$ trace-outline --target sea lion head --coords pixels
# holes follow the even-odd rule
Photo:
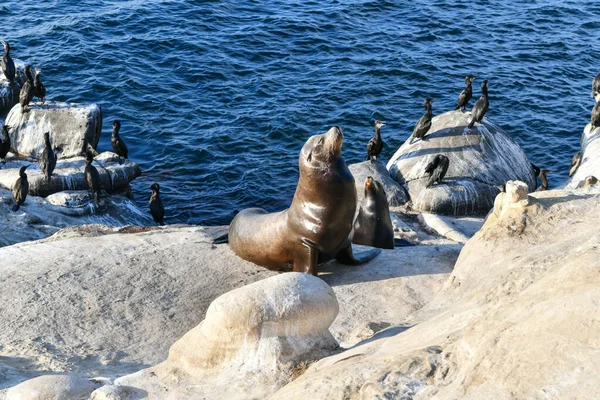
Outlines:
[[[364,193],[365,197],[369,197],[369,195],[375,195],[377,192],[377,182],[370,176],[368,176],[365,181],[365,188]]]
[[[303,147],[300,156],[303,161],[310,165],[317,166],[324,163],[330,163],[340,158],[343,139],[342,129],[334,125],[327,133],[311,136]]]

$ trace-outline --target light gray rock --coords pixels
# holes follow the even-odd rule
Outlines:
[[[590,175],[600,179],[600,139],[600,128],[597,128],[592,131],[590,122],[585,127],[581,139],[581,163],[573,176],[567,185],[567,188],[572,189],[578,188],[583,181]]]
[[[66,159],[59,159],[50,181],[47,182],[37,162],[30,160],[11,158],[0,170],[0,187],[10,189],[18,177],[19,168],[24,165],[30,165],[26,171],[28,176],[30,195],[45,197],[55,193],[71,190],[88,190],[88,185],[84,173],[86,161],[84,157],[79,156]],[[142,174],[138,165],[130,160],[126,160],[120,165],[116,153],[105,152],[98,155],[93,162],[99,173],[102,189],[108,193],[122,192],[129,190],[129,182]]]
[[[451,215],[485,215],[493,206],[495,196],[500,192],[498,188],[510,180],[520,180],[526,183],[532,192],[536,187],[536,180],[528,158],[518,144],[509,137],[501,128],[485,119],[470,130],[467,127],[470,117],[470,112],[450,111],[433,118],[431,130],[424,140],[418,140],[410,144],[406,141],[388,162],[387,168],[394,179],[407,189],[415,210]],[[438,153],[448,157],[450,161],[448,171],[442,183],[426,188],[426,166]]]
[[[373,163],[369,161],[365,161],[360,163],[352,164],[348,166],[355,179],[355,183],[357,191],[357,205],[361,202],[364,197],[364,186],[366,178],[370,176],[377,180],[383,185],[388,201],[389,206],[394,207],[400,206],[404,204],[408,201],[408,195],[405,189],[395,181],[391,177],[384,164],[383,164],[378,161]]]
[[[102,112],[100,106],[93,104],[79,104],[47,101],[43,106],[40,102],[34,102],[30,104],[30,109],[22,115],[20,105],[15,105],[10,111],[6,118],[5,124],[10,127],[9,132],[13,152],[22,157],[29,157],[38,158],[45,147],[44,142],[44,133],[49,131],[52,145],[59,150],[57,154],[58,158],[67,158],[83,154],[84,143],[89,143],[92,147],[96,147],[100,137],[102,126]]]
[[[91,394],[98,386],[89,380],[78,376],[62,375],[44,375],[39,377],[31,379],[9,389],[7,392],[6,400],[87,400]]]
[[[338,313],[338,304],[333,290],[321,279],[304,273],[291,272],[282,274],[236,289],[217,298],[210,306],[202,323],[187,333],[171,347],[167,361],[157,366],[132,375],[116,379],[114,384],[135,387],[148,392],[148,398],[160,398],[166,390],[171,398],[184,399],[192,398],[235,399],[264,398],[265,392],[269,393],[288,382],[297,372],[298,367],[332,353],[339,347],[328,329]]]
[[[151,226],[155,225],[148,211],[142,211],[129,199],[120,195],[102,197],[98,205],[86,200],[91,200],[87,191],[71,193],[58,193],[49,197],[50,201],[40,197],[28,196],[24,205],[16,212],[11,211],[14,204],[12,193],[8,190],[0,189],[0,247],[31,240],[43,239],[66,227],[88,224],[104,224],[112,226],[122,226],[132,224]]]

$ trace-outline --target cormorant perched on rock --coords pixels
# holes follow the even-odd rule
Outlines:
[[[408,144],[412,144],[415,139],[422,139],[427,133],[431,127],[431,123],[433,115],[432,112],[432,105],[431,103],[435,100],[430,98],[426,98],[423,104],[425,108],[426,112],[418,121],[415,127],[411,138]]]
[[[113,123],[113,129],[111,139],[111,143],[114,151],[119,157],[119,163],[122,163],[121,157],[128,160],[128,149],[124,141],[120,138],[119,131],[121,126],[120,121],[116,120]]]
[[[480,97],[475,104],[471,112],[471,121],[468,126],[468,128],[472,128],[476,122],[480,122],[482,120],[489,108],[488,91],[488,81],[484,80],[481,85],[482,93]]]
[[[4,125],[3,127],[2,125],[2,137],[0,141],[0,160],[1,158],[3,163],[6,163],[6,159],[5,159],[9,151],[11,146],[10,139],[8,132],[8,126]]]
[[[380,128],[385,125],[387,125],[385,121],[376,120],[374,124],[375,136],[371,138],[367,146],[367,160],[371,160],[371,163],[375,161],[377,156],[379,155],[383,148],[384,144],[380,134]]]
[[[433,183],[440,183],[444,177],[448,169],[449,165],[449,158],[443,155],[439,154],[434,157],[434,159],[425,167],[425,172],[429,174],[429,178],[426,187],[430,187]]]
[[[580,150],[573,156],[573,158],[572,159],[570,173],[569,171],[569,176],[572,177],[581,163],[581,159],[582,159]]]
[[[25,69],[25,74],[27,79],[23,85],[20,92],[19,100],[21,107],[21,112],[23,113],[25,109],[29,104],[33,98],[34,94],[34,85],[33,78],[31,74],[31,66],[27,65]]]
[[[95,203],[98,203],[99,201],[101,186],[100,176],[96,168],[92,164],[94,158],[91,153],[87,153],[86,159],[85,174],[86,180],[89,188],[92,193]]]
[[[4,48],[4,54],[2,59],[1,68],[3,73],[8,81],[15,81],[16,70],[14,62],[10,56],[10,45],[7,41],[2,41]]]
[[[600,102],[597,102],[593,108],[591,114],[591,127],[590,132],[592,132],[595,128],[600,127]]]
[[[34,92],[35,97],[37,97],[44,105],[46,94],[46,89],[42,82],[41,83],[40,75],[41,69],[37,68],[38,69],[35,69]]]
[[[471,75],[467,75],[465,79],[465,87],[458,97],[457,105],[455,109],[456,110],[462,109],[463,113],[466,111],[466,107],[472,97],[472,81],[478,76]]]
[[[47,182],[50,182],[51,176],[56,166],[57,161],[57,157],[52,148],[50,141],[49,132],[45,132],[44,137],[45,143],[45,147],[41,155],[39,160],[40,168],[44,174]]]
[[[542,183],[541,186],[536,189],[536,191],[543,191],[548,190],[548,186],[547,175],[549,172],[554,172],[551,170],[542,169],[539,175],[539,176]]]
[[[535,177],[539,176],[539,175],[541,171],[541,169],[539,167],[532,163],[530,163],[531,166],[534,172],[535,176]]]
[[[29,166],[22,166],[19,171],[19,177],[13,186],[12,191],[13,197],[16,203],[14,207],[13,206],[13,211],[18,211],[21,205],[23,205],[25,201],[28,194],[29,186],[27,175],[25,171]]]
[[[160,225],[164,225],[164,206],[160,197],[160,186],[157,182],[151,185],[152,193],[149,202],[150,211],[153,217],[154,221]]]
[[[600,93],[600,73],[598,73],[593,80],[592,84],[592,88],[591,97],[595,97],[596,94]]]

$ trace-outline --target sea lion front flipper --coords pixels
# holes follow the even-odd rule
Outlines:
[[[369,250],[361,252],[355,256],[353,253],[351,243],[348,246],[342,249],[336,254],[335,259],[339,262],[346,265],[352,265],[354,266],[363,264],[369,261],[378,255],[382,251],[376,248]]]
[[[319,251],[317,244],[310,240],[305,238],[301,239],[303,245],[306,249],[306,253],[301,254],[299,258],[298,256],[294,261],[293,272],[302,272],[316,276],[319,274],[317,270]]]

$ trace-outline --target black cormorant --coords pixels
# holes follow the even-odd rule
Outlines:
[[[23,113],[25,109],[29,104],[33,98],[34,94],[34,85],[33,78],[31,74],[31,66],[27,65],[25,69],[25,74],[27,79],[23,85],[20,92],[19,100],[21,107],[21,112]]]
[[[547,176],[549,172],[554,172],[551,170],[542,169],[539,175],[540,179],[542,183],[536,190],[537,191],[543,191],[548,190],[548,185]]]
[[[86,181],[91,192],[95,203],[98,203],[99,201],[101,186],[100,177],[98,172],[96,168],[92,164],[94,158],[91,153],[87,153],[86,160],[85,172]]]
[[[432,112],[432,104],[431,104],[434,100],[430,98],[426,98],[423,104],[426,110],[425,114],[419,119],[413,131],[413,133],[409,143],[410,145],[416,139],[423,139],[431,127],[431,123],[433,115]]]
[[[19,177],[13,186],[12,191],[13,197],[15,201],[15,206],[13,207],[13,211],[18,211],[21,205],[23,205],[25,201],[28,194],[29,186],[27,175],[25,171],[29,166],[22,166],[19,171]]]
[[[443,155],[439,154],[434,157],[434,159],[425,167],[425,172],[429,174],[429,178],[426,187],[430,187],[433,183],[440,183],[444,177],[448,169],[449,165],[449,158]]]
[[[591,126],[590,133],[596,128],[600,126],[600,102],[597,102],[593,108],[591,114]]]
[[[465,87],[460,94],[458,98],[457,105],[455,109],[456,110],[462,109],[463,112],[466,111],[466,107],[472,97],[472,81],[478,76],[471,75],[467,75],[465,79]]]
[[[570,177],[573,176],[577,169],[581,163],[581,153],[579,150],[573,157],[571,163],[571,168],[569,174]]]
[[[57,158],[51,146],[49,132],[45,132],[44,137],[45,143],[45,147],[41,155],[39,160],[40,168],[44,174],[47,182],[50,182],[51,176],[56,166]]]
[[[40,75],[41,69],[37,68],[39,69],[35,69],[34,91],[34,95],[44,104],[46,95],[46,89],[42,82],[41,83]]]
[[[154,221],[160,225],[164,225],[164,206],[160,197],[160,186],[157,182],[151,185],[152,193],[150,197],[149,204],[151,214],[153,217]]]
[[[128,160],[128,149],[125,143],[122,139],[119,134],[120,128],[121,126],[120,121],[116,120],[113,123],[113,129],[111,139],[111,143],[114,151],[119,157],[119,163],[122,163],[121,157]]]
[[[374,124],[375,136],[371,138],[367,146],[367,160],[375,161],[377,156],[379,155],[383,148],[384,144],[380,134],[380,130],[382,126],[386,125],[385,121],[376,120]]]
[[[8,126],[4,125],[3,127],[2,125],[2,137],[0,141],[0,160],[1,158],[3,163],[6,163],[6,157],[9,151],[11,146],[10,139],[8,132]]]
[[[7,41],[2,41],[4,48],[4,54],[2,59],[1,68],[3,73],[8,81],[15,81],[16,70],[14,62],[10,56],[10,45]]]
[[[470,128],[474,127],[475,122],[480,122],[483,118],[489,108],[488,91],[488,81],[484,80],[481,85],[482,93],[480,97],[475,104],[471,112],[471,121],[468,126]]]
[[[595,97],[596,94],[600,93],[600,73],[598,73],[595,77],[592,82],[592,88],[591,97]]]

